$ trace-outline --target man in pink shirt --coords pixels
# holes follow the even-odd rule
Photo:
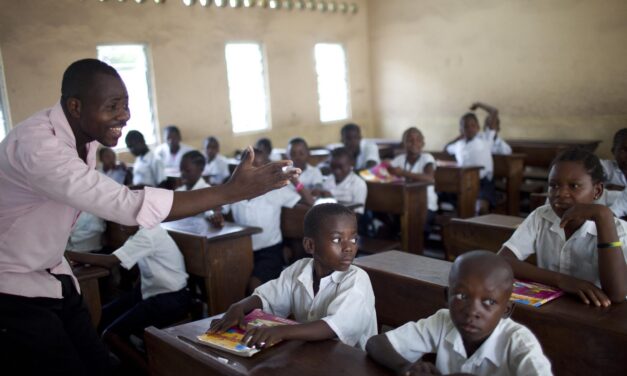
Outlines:
[[[99,374],[108,372],[108,354],[95,332],[78,289],[78,285],[63,254],[72,226],[81,211],[85,210],[99,217],[126,225],[156,226],[162,221],[187,217],[221,205],[255,197],[268,191],[287,185],[295,171],[286,173],[281,170],[290,163],[283,161],[257,168],[252,167],[252,152],[250,148],[243,162],[226,184],[194,191],[176,192],[147,187],[144,191],[132,191],[95,171],[98,142],[106,146],[115,146],[130,115],[126,88],[115,69],[95,59],[84,59],[71,64],[64,73],[60,101],[53,107],[39,112],[15,127],[0,144],[0,352],[7,361],[2,367],[25,375],[44,370],[48,373],[66,375]]]

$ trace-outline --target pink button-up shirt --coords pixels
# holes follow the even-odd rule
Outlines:
[[[78,156],[75,138],[61,106],[58,104],[52,108],[39,112],[15,127],[0,144],[0,293],[32,297],[62,298],[61,283],[49,273],[72,275],[71,268],[63,256],[66,243],[74,223],[80,211],[87,211],[99,217],[127,225],[155,226],[168,216],[173,200],[173,192],[149,187],[142,191],[132,191],[95,170],[97,142],[88,143],[87,164]]]

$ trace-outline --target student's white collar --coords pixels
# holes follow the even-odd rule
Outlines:
[[[560,235],[565,240],[565,236],[564,229],[560,227],[561,220],[553,210],[550,205],[551,204],[547,204],[537,210],[540,210],[540,215],[551,223],[550,230]],[[597,233],[596,225],[593,221],[587,220],[582,225],[572,236],[577,237],[583,236],[585,234],[589,234],[596,237]]]
[[[314,297],[313,288],[313,274],[314,262],[313,257],[307,261],[307,265],[305,266],[297,277],[298,281],[302,283],[312,298]],[[325,277],[320,280],[319,291],[324,289],[324,287],[330,283],[338,284],[353,270],[350,268],[346,271],[335,271],[329,275]]]
[[[501,365],[502,361],[502,357],[498,356],[497,351],[505,349],[509,338],[503,335],[502,334],[507,319],[501,319],[491,334],[479,348],[473,354],[469,359],[468,357],[463,342],[462,338],[458,330],[453,325],[451,330],[446,335],[445,340],[452,345],[453,350],[467,360],[472,362],[474,366],[478,366],[486,359],[490,360],[498,369]]]

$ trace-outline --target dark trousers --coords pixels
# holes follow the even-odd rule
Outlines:
[[[100,327],[102,330],[114,333],[127,340],[133,334],[143,339],[143,330],[151,325],[160,328],[173,324],[183,319],[189,311],[189,308],[191,300],[189,290],[185,288],[175,292],[159,294],[146,299],[142,299],[141,290],[139,284],[134,290],[127,293],[104,307]]]
[[[44,373],[50,375],[104,375],[110,373],[108,352],[93,327],[89,313],[80,294],[76,290],[71,277],[64,275],[54,275],[62,284],[63,299],[33,298],[4,294],[0,294],[0,368],[4,375],[40,375]]]

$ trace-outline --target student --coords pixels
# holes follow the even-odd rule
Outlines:
[[[423,134],[416,127],[411,127],[404,131],[402,138],[402,142],[405,149],[405,154],[399,155],[391,161],[388,171],[392,174],[404,178],[408,181],[412,181],[432,183],[427,189],[427,220],[425,224],[426,229],[435,220],[435,216],[438,209],[438,198],[433,184],[435,183],[434,174],[436,167],[436,163],[434,158],[431,154],[422,152],[423,148],[425,144]]]
[[[492,376],[551,375],[550,363],[543,353],[540,344],[530,330],[509,318],[514,304],[509,301],[513,283],[512,269],[502,258],[489,251],[473,251],[459,256],[454,262],[449,275],[448,304],[449,308],[440,310],[428,318],[409,323],[383,334],[372,337],[367,344],[367,352],[375,361],[395,371],[400,375],[447,374],[466,374]],[[435,365],[419,360],[426,353],[437,353]]]
[[[129,227],[121,226],[130,236],[124,245],[109,255],[90,254],[71,252],[65,252],[71,260],[81,263],[102,266],[110,269],[118,265],[128,270],[137,264],[140,272],[140,282],[133,291],[129,292],[103,307],[100,325],[104,340],[115,348],[121,350],[117,355],[125,359],[130,359],[147,370],[146,360],[134,347],[130,340],[131,334],[143,339],[143,330],[149,326],[165,327],[183,319],[188,312],[191,299],[187,286],[187,275],[183,256],[173,239],[169,235],[166,230],[159,226],[149,229],[136,226]]]
[[[99,148],[98,154],[101,164],[100,171],[107,176],[111,178],[120,184],[125,184],[130,183],[132,177],[129,171],[123,163],[117,163],[116,159],[116,155],[114,151],[110,148],[106,147]]]
[[[380,158],[378,148],[374,142],[368,141],[362,139],[361,131],[359,126],[352,123],[350,123],[343,126],[341,130],[341,141],[344,146],[351,154],[355,162],[354,169],[359,170],[370,168],[380,163]]]
[[[305,188],[310,190],[320,188],[324,179],[322,174],[319,168],[308,164],[308,160],[310,153],[307,142],[303,138],[295,137],[290,140],[286,149],[287,159],[292,160],[294,166],[301,169],[302,173],[299,177],[299,181],[303,184]]]
[[[540,207],[530,214],[498,252],[509,261],[517,278],[526,279],[557,287],[566,292],[577,295],[584,303],[599,306],[608,306],[613,302],[623,302],[627,293],[627,223],[614,217],[611,211],[605,206],[593,203],[603,192],[603,170],[598,158],[590,152],[580,149],[568,149],[556,157],[551,166],[549,176],[549,204]],[[531,254],[536,254],[537,266],[524,262]]]
[[[478,136],[482,138],[487,142],[491,144],[491,154],[498,154],[507,155],[512,154],[512,150],[509,144],[506,143],[498,134],[500,130],[500,119],[497,109],[487,104],[479,102],[476,102],[471,105],[470,110],[474,111],[478,108],[485,110],[488,114],[484,121],[484,130]]]
[[[615,133],[611,150],[615,160],[600,160],[606,176],[605,181],[605,188],[623,190],[627,185],[627,128],[622,128]]]
[[[71,232],[65,249],[70,251],[83,252],[92,252],[99,251],[103,248],[102,241],[102,235],[106,229],[106,225],[104,220],[90,213],[84,211],[81,212],[74,225]]]
[[[132,129],[126,136],[125,141],[128,149],[136,158],[133,165],[133,186],[147,186],[156,187],[160,185],[166,178],[163,162],[153,152],[149,150],[141,133]]]
[[[363,349],[368,338],[378,332],[372,287],[367,273],[352,264],[356,251],[357,225],[353,212],[339,204],[322,204],[311,208],[305,216],[303,245],[312,258],[301,259],[283,271],[278,278],[268,282],[257,288],[251,296],[232,305],[221,319],[212,321],[209,332],[222,332],[235,325],[242,326],[244,315],[257,308],[278,316],[286,317],[291,316],[301,324],[264,328],[256,328],[248,331],[242,342],[250,347],[261,348],[271,346],[279,341],[292,339],[312,341],[336,338],[346,344],[359,347]]]
[[[129,118],[128,95],[122,79],[114,68],[96,59],[83,59],[70,64],[63,75],[60,98],[53,107],[38,112],[13,128],[0,144],[0,305],[0,351],[5,356],[2,370],[9,374],[39,374],[43,368],[50,374],[75,375],[99,375],[109,373],[109,355],[96,333],[69,264],[63,256],[72,225],[80,211],[88,211],[99,217],[125,225],[155,226],[162,221],[183,218],[227,203],[251,198],[286,185],[299,170],[281,171],[292,162],[283,161],[256,168],[252,166],[253,152],[250,147],[228,182],[221,186],[186,192],[176,192],[148,187],[142,191],[133,191],[96,171],[96,153],[99,144],[111,147],[116,145]]]
[[[166,142],[158,146],[155,150],[155,154],[163,163],[165,169],[177,173],[179,172],[179,168],[182,156],[189,151],[194,150],[192,147],[181,143],[181,133],[177,126],[173,125],[169,125],[164,130],[163,135]]]
[[[344,147],[333,149],[331,153],[330,167],[333,174],[324,181],[321,192],[313,191],[313,195],[319,195],[325,197],[334,197],[339,201],[362,204],[362,206],[354,210],[357,214],[363,214],[367,195],[367,183],[354,172],[354,161],[352,153]]]
[[[480,131],[480,129],[477,117],[472,113],[466,113],[460,120],[460,136],[446,145],[445,151],[451,155],[454,155],[458,164],[462,166],[474,165],[484,167],[479,171],[480,179],[479,206],[479,213],[486,213],[490,207],[496,206],[496,193],[493,181],[493,159],[490,151],[491,147],[489,143],[477,136]]]
[[[181,159],[180,172],[181,170],[181,185],[175,191],[189,191],[211,187],[202,177],[202,172],[206,165],[205,157],[198,151],[192,150],[184,154]],[[196,216],[209,218],[214,215],[214,210],[210,210],[204,213],[200,213]]]
[[[209,180],[208,182],[213,185],[222,184],[230,175],[229,167],[227,158],[220,154],[220,145],[218,140],[216,137],[210,136],[205,139],[204,143],[204,147],[207,159],[207,162],[202,175],[207,176]]]
[[[274,152],[273,149],[272,143],[270,139],[265,137],[257,140],[255,144],[255,148],[259,150],[263,153],[267,155],[268,161],[273,161],[280,160],[281,156]]]

